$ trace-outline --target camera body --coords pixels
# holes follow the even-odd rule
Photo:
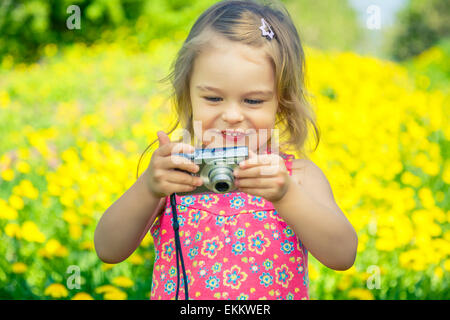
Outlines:
[[[199,170],[197,174],[190,173],[202,178],[203,184],[192,191],[183,193],[177,193],[177,195],[188,195],[204,193],[227,193],[236,190],[233,173],[234,168],[238,166],[241,161],[248,159],[248,147],[244,146],[237,146],[233,147],[196,149],[193,154],[175,154],[184,157],[199,165]]]

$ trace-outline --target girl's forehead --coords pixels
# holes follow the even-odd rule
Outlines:
[[[215,68],[223,67],[225,68],[230,67],[234,64],[246,65],[250,64],[255,65],[252,67],[266,68],[271,67],[270,59],[266,52],[263,48],[258,48],[234,41],[224,40],[226,41],[215,41],[203,49],[195,59],[195,64],[204,67],[203,69],[209,70],[211,66]]]

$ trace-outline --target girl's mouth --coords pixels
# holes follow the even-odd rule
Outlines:
[[[243,139],[248,135],[245,131],[241,130],[221,130],[222,137],[227,141],[233,142],[237,142],[242,140]]]

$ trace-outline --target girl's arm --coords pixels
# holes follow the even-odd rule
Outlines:
[[[161,130],[158,134],[160,146],[153,154],[149,166],[133,185],[116,201],[108,208],[99,221],[95,231],[94,243],[97,254],[101,260],[107,263],[119,263],[129,257],[139,245],[158,214],[160,213],[164,206],[164,197],[174,193],[191,191],[202,184],[202,179],[180,170],[194,173],[198,171],[199,167],[191,161],[183,157],[172,155],[172,153],[184,153],[193,152],[194,148],[190,145],[179,143],[171,143],[169,137]]]
[[[335,202],[330,185],[322,171],[312,162],[308,160],[298,160],[293,162],[293,171],[292,180],[286,193],[279,201],[273,203],[280,215],[291,226],[302,242],[312,255],[326,266],[336,270],[346,270],[352,266],[356,257],[358,241],[356,231]]]
[[[94,242],[96,251],[99,258],[106,263],[114,264],[121,262],[129,257],[139,245],[150,227],[161,210],[163,205],[164,198],[155,197],[150,191],[146,184],[148,172],[147,169],[128,190],[116,201],[108,208],[99,221],[94,234]]]

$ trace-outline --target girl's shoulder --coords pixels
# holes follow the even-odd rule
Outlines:
[[[291,167],[292,175],[298,179],[299,181],[303,181],[303,182],[309,177],[310,179],[313,174],[315,176],[320,175],[325,176],[321,169],[311,160],[306,158],[300,158],[296,159],[294,158],[291,162]]]

